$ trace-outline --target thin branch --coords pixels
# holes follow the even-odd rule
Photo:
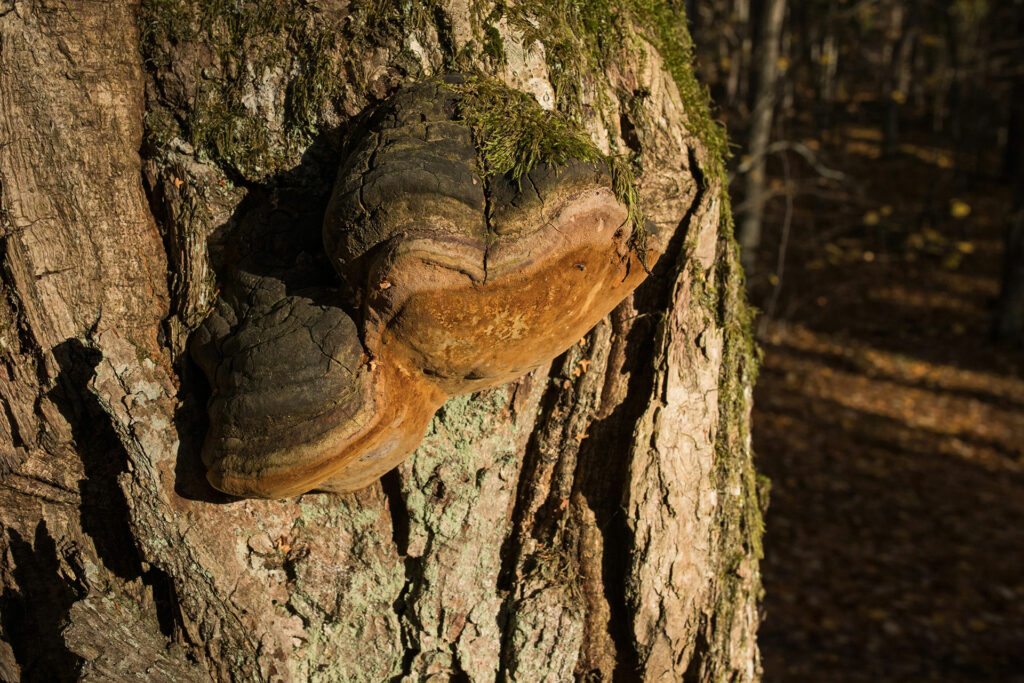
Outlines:
[[[816,154],[806,144],[790,141],[778,141],[769,145],[764,151],[764,155],[789,151],[795,152],[804,158],[813,169],[822,177],[839,182],[846,180],[847,176],[840,171],[824,166],[817,158]],[[746,159],[738,168],[737,172],[741,174],[746,173],[757,160],[757,156]]]

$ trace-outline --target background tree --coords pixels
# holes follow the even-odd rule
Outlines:
[[[790,5],[781,30],[779,57],[788,67],[781,81],[768,146],[762,239],[749,275],[751,297],[764,311],[757,326],[765,357],[755,393],[753,440],[760,469],[774,479],[764,561],[765,615],[760,638],[766,680],[1010,680],[1023,669],[1024,613],[1005,586],[1019,587],[1016,549],[1024,545],[1022,460],[1024,357],[1019,353],[1024,315],[1024,232],[1013,198],[1024,186],[1011,172],[1021,149],[1019,120],[1022,31],[1020,1],[810,0]],[[697,63],[736,144],[732,186],[738,207],[745,207],[743,157],[751,157],[752,106],[742,98],[729,99],[731,68],[752,28],[732,12],[737,2],[693,2]],[[988,343],[997,306],[1017,331],[1001,333],[1014,346]]]
[[[0,2],[0,434],[1,675],[8,680],[122,679],[132,673],[154,680],[444,680],[756,679],[759,669],[756,640],[761,512],[747,434],[753,351],[724,187],[723,140],[690,69],[691,47],[681,10],[672,2],[486,4],[473,3],[275,2],[201,3],[150,0],[135,2]],[[416,456],[378,483],[353,495],[310,494],[288,501],[231,500],[207,488],[197,454],[205,429],[205,384],[184,353],[187,337],[209,309],[238,231],[253,220],[287,227],[283,238],[302,267],[322,268],[319,250],[303,242],[317,231],[353,117],[403,84],[451,70],[488,73],[588,131],[600,148],[631,166],[646,216],[677,236],[647,284],[552,366],[503,388],[453,400],[441,410]]]
[[[1007,126],[1005,163],[1004,174],[1010,185],[1012,211],[1006,225],[1004,243],[1004,259],[1000,294],[995,324],[996,338],[1008,343],[1024,344],[1024,71],[1018,67],[1016,72],[1010,74],[1009,118]],[[1024,44],[1020,41],[1024,27],[1024,3],[1018,2],[1014,6],[1017,15],[1008,19],[1018,27],[1014,39],[1005,51],[1019,57],[1010,59],[1010,63],[1020,64],[1019,56],[1024,55]]]
[[[786,10],[786,0],[767,0],[763,6],[755,59],[756,63],[757,85],[753,103],[747,148],[748,160],[745,164],[745,206],[739,228],[738,236],[742,251],[745,267],[752,268],[755,263],[754,256],[760,243],[766,173],[766,157],[771,134],[780,72],[780,44]]]
[[[930,132],[941,146],[952,141],[952,155],[941,160],[938,169],[952,171],[952,181],[935,184],[928,209],[914,229],[932,230],[939,224],[966,217],[955,213],[970,208],[957,200],[977,182],[1008,183],[1013,194],[1019,184],[1010,173],[1018,148],[1015,85],[1019,80],[1021,2],[993,3],[986,0],[959,0],[949,3],[922,3],[910,0],[814,1],[784,8],[772,1],[749,4],[726,1],[702,4],[694,11],[694,35],[698,38],[701,76],[723,107],[722,114],[740,148],[733,186],[740,207],[739,236],[744,262],[755,286],[767,280],[771,286],[763,307],[770,312],[784,264],[789,221],[804,205],[820,215],[828,201],[862,202],[863,185],[837,169],[840,158],[860,153],[858,135],[879,123],[882,135],[879,154],[891,159],[918,155]],[[1004,281],[994,321],[998,336],[1016,340],[1020,333],[997,331],[1013,324],[1017,286],[1015,228],[1006,229]],[[769,248],[759,251],[765,210],[781,214],[773,223]],[[847,227],[835,226],[818,237],[823,247],[839,233],[863,229],[857,222]],[[745,64],[738,82],[732,68],[736,62]],[[753,62],[749,62],[747,45],[755,45]],[[777,73],[780,65],[787,67],[781,82]],[[758,271],[753,268],[759,257],[766,260]],[[749,86],[743,80],[746,74],[756,75]],[[752,92],[749,102],[736,94]]]

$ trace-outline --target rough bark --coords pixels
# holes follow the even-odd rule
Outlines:
[[[755,680],[760,673],[756,643],[760,510],[747,432],[753,366],[741,281],[706,107],[690,76],[681,17],[669,6],[555,8],[569,23],[538,33],[551,9],[539,4],[503,11],[455,1],[392,10],[343,2],[206,3],[43,1],[0,3],[0,551],[0,675],[9,680],[121,680],[130,673],[155,680]],[[451,400],[440,410],[417,454],[379,482],[355,494],[309,494],[285,501],[234,500],[209,489],[199,462],[207,388],[183,352],[188,334],[208,312],[232,241],[255,215],[287,223],[297,262],[318,277],[327,262],[315,239],[352,118],[402,83],[450,70],[482,70],[577,119],[603,151],[633,156],[646,216],[677,236],[645,285],[555,363],[504,387]],[[636,27],[636,40],[613,41],[616,26]]]

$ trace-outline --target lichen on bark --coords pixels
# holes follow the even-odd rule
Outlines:
[[[63,66],[58,40],[83,41],[84,64],[113,64],[128,73],[102,112],[88,93],[110,91],[111,68],[73,71],[88,87],[26,62],[0,68],[0,95],[17,94],[0,118],[14,117],[26,131],[50,130],[36,120],[41,110],[105,121],[104,133],[58,149],[72,171],[88,167],[107,201],[91,202],[89,220],[61,219],[11,186],[10,148],[28,156],[47,146],[14,140],[0,152],[0,210],[13,224],[2,228],[4,299],[17,303],[17,344],[0,389],[23,445],[3,508],[27,516],[17,529],[27,539],[44,515],[55,535],[97,558],[103,524],[76,531],[83,490],[106,480],[106,503],[124,498],[124,518],[116,528],[138,545],[140,568],[130,579],[103,568],[106,580],[68,593],[76,649],[84,626],[109,617],[126,595],[137,604],[165,604],[165,630],[146,643],[176,642],[174,668],[197,668],[216,679],[353,680],[456,678],[537,680],[544,671],[586,679],[754,680],[757,676],[756,629],[758,510],[746,432],[752,352],[722,191],[722,138],[689,67],[690,53],[679,4],[658,1],[494,4],[453,0],[403,3],[277,0],[265,3],[144,0],[141,17],[144,64],[117,40],[118,25],[132,26],[132,4],[68,2],[75,12],[0,16],[6,59],[35,53]],[[344,497],[319,493],[281,502],[228,500],[203,489],[197,455],[204,389],[188,365],[167,352],[174,342],[155,333],[167,311],[160,293],[164,280],[191,284],[174,290],[181,335],[194,325],[210,292],[205,277],[231,267],[234,229],[261,214],[287,223],[295,243],[318,226],[353,117],[403,84],[449,71],[478,72],[528,96],[584,133],[601,156],[625,159],[635,176],[636,197],[651,222],[679,237],[643,289],[555,364],[507,387],[448,403],[417,456],[380,484]],[[104,426],[101,453],[125,459],[116,473],[85,471],[84,431]],[[43,90],[64,93],[44,108],[17,82],[21,68],[37,69]],[[109,180],[78,159],[126,161],[132,180]],[[53,348],[77,340],[80,366],[61,377]],[[145,197],[137,180],[143,79],[146,89]],[[331,274],[318,250],[301,248],[293,260],[314,275]],[[37,244],[89,247],[73,268]],[[167,190],[163,240],[144,209],[159,206],[154,187]],[[74,208],[85,194],[55,182],[45,194]],[[159,603],[141,578],[143,570],[167,587]],[[206,205],[199,222],[180,211],[182,200]],[[168,245],[180,242],[187,257],[163,262]],[[79,389],[60,411],[53,403],[70,385]],[[52,563],[74,573],[65,545]],[[94,34],[77,31],[71,17],[93,21]],[[17,590],[17,571],[4,575],[5,590]],[[135,264],[143,263],[151,277],[138,285]],[[187,245],[206,239],[207,252]]]

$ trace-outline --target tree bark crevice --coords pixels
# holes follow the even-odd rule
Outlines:
[[[70,2],[16,5],[0,17],[0,455],[0,547],[8,561],[0,576],[0,674],[19,668],[23,679],[111,679],[142,673],[155,680],[657,680],[756,680],[757,567],[748,552],[742,581],[729,576],[736,551],[756,542],[760,529],[723,522],[732,486],[752,473],[745,434],[748,374],[735,382],[729,343],[739,308],[725,211],[712,142],[696,131],[692,97],[651,41],[604,54],[592,39],[558,27],[552,36],[526,37],[527,25],[448,1],[429,13],[416,3],[395,15],[377,16],[335,0],[228,4],[219,17],[190,2]],[[604,152],[631,150],[641,206],[657,228],[676,232],[668,254],[645,286],[554,364],[505,387],[451,400],[439,411],[417,454],[380,482],[353,495],[310,494],[283,501],[233,500],[206,487],[198,450],[205,427],[203,384],[183,352],[188,334],[209,310],[239,258],[279,237],[292,267],[286,286],[334,276],[315,240],[344,142],[360,112],[405,82],[439,73],[444,66],[490,74],[581,123]],[[32,655],[23,630],[28,606],[54,616],[41,639],[53,658]],[[638,23],[652,41],[661,30],[637,11],[614,18]],[[720,390],[739,391],[737,409],[720,410]],[[324,62],[305,59],[315,45]]]

